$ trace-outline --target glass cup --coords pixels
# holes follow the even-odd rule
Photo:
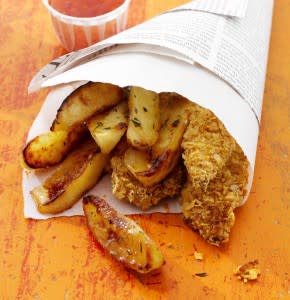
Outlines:
[[[61,13],[55,9],[49,4],[49,0],[42,0],[45,6],[50,13],[55,32],[59,40],[65,49],[70,52],[76,50],[87,47],[109,37],[126,29],[129,5],[131,0],[127,0],[115,9],[105,14],[95,17],[90,17],[86,18],[69,16]]]

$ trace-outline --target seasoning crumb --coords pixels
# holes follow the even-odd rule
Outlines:
[[[96,130],[98,128],[103,126],[103,123],[101,122],[97,122],[94,130]]]
[[[177,120],[176,120],[172,123],[172,127],[177,127],[179,125],[180,121],[178,118]]]
[[[195,260],[199,260],[200,261],[204,259],[204,257],[203,253],[196,251],[195,250],[194,255]]]
[[[131,121],[134,125],[136,127],[141,127],[141,121],[137,118],[136,117],[133,119],[131,119]]]
[[[195,276],[202,277],[206,277],[209,275],[205,272],[200,272],[202,273],[195,273]]]
[[[260,269],[258,267],[258,260],[254,260],[243,265],[237,267],[237,268],[234,272],[234,273],[238,278],[239,279],[246,283],[246,282],[256,280],[261,273]]]

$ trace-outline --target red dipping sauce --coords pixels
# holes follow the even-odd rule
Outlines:
[[[99,16],[107,13],[114,10],[124,3],[124,0],[50,0],[49,3],[54,9],[65,15],[75,17],[79,17],[86,18]]]

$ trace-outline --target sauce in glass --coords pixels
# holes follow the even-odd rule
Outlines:
[[[61,13],[69,16],[76,17],[94,17],[102,15],[112,11],[124,3],[124,0],[50,0],[49,3],[52,7]]]

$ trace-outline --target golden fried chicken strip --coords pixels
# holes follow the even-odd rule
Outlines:
[[[185,164],[191,183],[195,188],[201,188],[202,190],[206,190],[209,183],[225,165],[231,154],[235,146],[235,142],[224,126],[212,112],[193,103],[190,107],[190,122],[184,134],[182,143],[184,164]]]
[[[181,201],[183,214],[186,221],[194,230],[198,231],[201,236],[211,244],[218,246],[228,241],[230,231],[234,224],[235,219],[234,210],[241,202],[246,193],[246,187],[248,180],[248,168],[249,164],[247,159],[243,153],[242,149],[237,145],[225,166],[208,185],[207,191],[203,191],[194,188],[189,181],[182,192],[182,199]]]
[[[167,176],[164,180],[152,186],[148,187],[143,186],[140,182],[131,175],[129,171],[124,164],[123,157],[116,156],[111,159],[112,173],[112,184],[113,194],[119,199],[133,204],[143,210],[145,210],[160,202],[163,199],[169,197],[173,197],[179,194],[181,190],[183,184],[185,180],[185,176],[184,168],[181,164],[176,166],[172,173]]]

